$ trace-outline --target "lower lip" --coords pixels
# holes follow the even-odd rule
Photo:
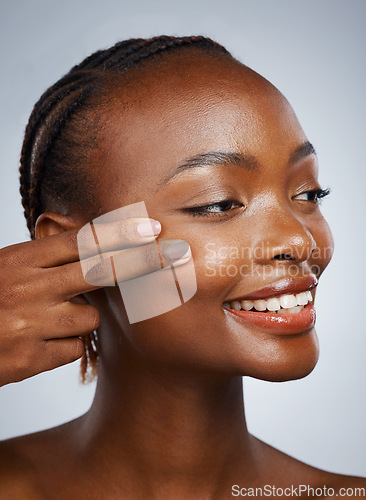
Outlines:
[[[314,327],[316,316],[315,307],[309,302],[300,312],[292,314],[286,314],[270,313],[229,309],[223,308],[227,311],[245,322],[249,322],[265,329],[270,333],[282,335],[286,335],[302,333]]]

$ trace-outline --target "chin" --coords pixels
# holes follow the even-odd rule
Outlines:
[[[265,381],[276,382],[282,382],[301,379],[309,375],[314,369],[317,363],[316,361],[305,366],[299,366],[295,368],[291,367],[287,368],[282,367],[276,370],[275,368],[271,372],[264,375],[260,377],[255,377]]]
[[[248,376],[265,381],[280,382],[295,380],[303,378],[310,374],[314,370],[319,358],[319,345],[317,336],[313,328],[312,331],[305,334],[278,339],[276,341],[266,343],[264,349],[257,353],[256,359],[253,359],[251,363],[247,365],[245,370],[241,370],[243,376]]]

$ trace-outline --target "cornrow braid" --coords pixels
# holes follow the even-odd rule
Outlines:
[[[100,102],[108,77],[116,73],[124,73],[130,68],[153,56],[185,48],[193,47],[208,52],[220,53],[232,57],[224,47],[211,39],[203,36],[177,37],[169,36],[157,36],[149,39],[140,38],[124,40],[107,49],[97,51],[72,68],[68,73],[47,90],[43,94],[35,105],[29,119],[25,132],[20,162],[20,190],[24,212],[31,238],[35,239],[35,227],[37,219],[45,210],[50,199],[54,202],[61,201],[82,208],[93,206],[93,186],[86,167],[88,156],[95,146],[99,128],[98,118],[93,122],[92,113]],[[97,373],[98,351],[98,339],[96,331],[83,338],[84,344],[84,354],[81,361],[80,374],[82,382],[92,380]],[[77,167],[78,183],[73,182],[75,177]]]
[[[46,157],[53,145],[52,138],[56,138],[62,127],[62,126],[76,108],[82,101],[82,94],[77,96],[77,91],[80,91],[80,74],[77,82],[66,82],[63,88],[56,84],[53,92],[47,91],[34,108],[30,117],[26,130],[22,149],[20,165],[20,190],[27,224],[33,240],[35,236],[35,223],[38,216],[42,211],[41,201],[37,195],[39,195],[40,181],[41,175],[44,170],[44,165]],[[51,116],[57,106],[58,108],[58,114],[54,113],[54,119],[51,123]],[[69,98],[70,94],[74,99]],[[85,81],[89,80],[85,76]],[[43,145],[41,137],[43,135]]]

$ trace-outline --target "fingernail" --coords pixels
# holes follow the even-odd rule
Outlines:
[[[174,261],[184,257],[189,257],[191,254],[190,247],[188,243],[182,240],[175,240],[175,241],[167,243],[167,244],[164,249],[164,255],[169,259]]]
[[[137,225],[137,230],[139,234],[143,237],[151,237],[157,235],[161,232],[161,225],[159,221],[152,219],[150,219],[147,221],[142,222]]]

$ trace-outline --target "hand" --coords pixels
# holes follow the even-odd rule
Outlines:
[[[98,226],[98,234],[102,236],[104,253],[99,256],[94,242],[83,242],[83,268],[79,259],[78,242],[78,230],[74,229],[35,240],[6,247],[0,250],[0,386],[21,380],[74,361],[82,356],[85,348],[81,336],[87,335],[100,325],[99,311],[92,305],[71,302],[75,296],[110,285],[161,269],[161,262],[164,267],[173,262],[177,265],[185,263],[190,257],[189,244],[180,240],[165,240],[160,243],[160,257],[157,251],[156,238],[160,231],[159,226],[155,235],[142,236],[137,227],[151,227],[145,223],[152,219],[132,218]],[[110,262],[110,256],[118,256],[118,265],[113,281],[105,264]],[[188,250],[188,256],[179,260]]]

